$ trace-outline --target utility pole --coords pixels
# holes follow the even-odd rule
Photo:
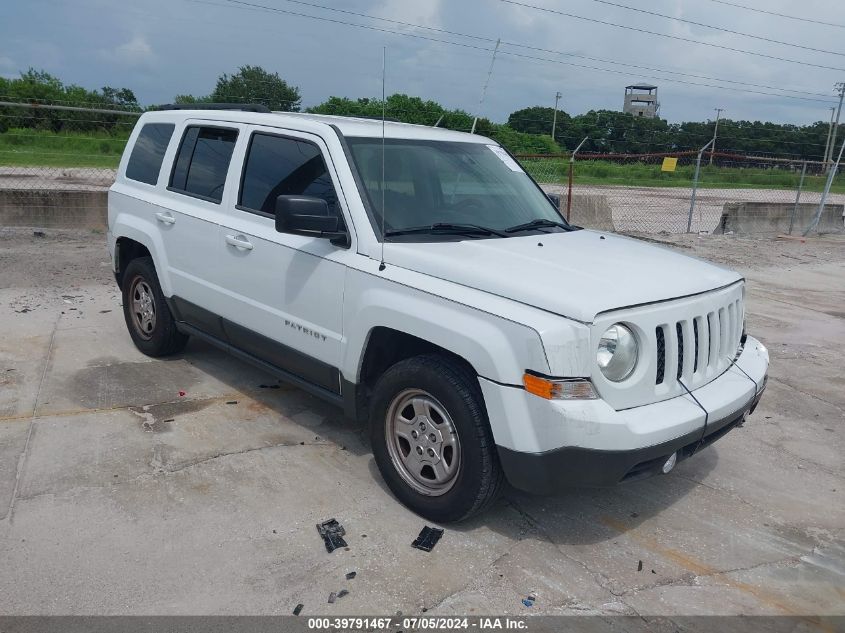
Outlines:
[[[492,74],[495,61],[500,46],[501,40],[498,38],[493,52],[490,66],[487,75],[481,94],[478,107],[478,113],[474,118],[472,126],[471,133],[474,134],[481,109],[482,108],[489,82]]]
[[[555,137],[556,121],[558,109],[558,103],[562,96],[561,92],[557,91],[555,97],[555,102],[553,119],[551,136],[554,141]]]
[[[826,170],[830,168],[830,163],[835,146],[843,100],[845,96],[845,82],[839,82],[835,84],[835,88],[839,93],[839,102],[836,114],[836,118],[831,138],[831,140],[828,159],[825,161],[826,165]]]
[[[709,165],[713,164],[714,155],[719,121],[721,112],[725,109],[721,108],[714,108],[716,115],[714,131],[713,139],[710,154],[709,161]]]
[[[824,154],[822,163],[826,165],[828,158],[830,144],[834,123],[834,119],[836,107],[830,107],[831,114],[830,118],[829,127]]]

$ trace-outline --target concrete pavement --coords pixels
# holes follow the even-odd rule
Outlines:
[[[192,341],[182,356],[154,361],[135,351],[127,334],[101,234],[52,230],[42,239],[25,230],[0,230],[0,545],[0,614],[287,614],[301,601],[304,614],[628,614],[655,615],[740,614],[845,615],[845,380],[842,375],[845,319],[845,241],[779,245],[775,252],[807,260],[788,269],[783,260],[757,260],[744,270],[749,278],[749,328],[771,348],[773,373],[763,402],[747,424],[665,476],[608,490],[574,490],[550,499],[509,491],[487,515],[450,527],[431,554],[409,547],[425,522],[396,502],[379,478],[363,430],[333,408],[199,342]],[[346,526],[349,548],[327,555],[314,525],[334,516]],[[351,594],[327,605],[328,593],[346,588]],[[530,609],[520,602],[529,593],[538,599]]]

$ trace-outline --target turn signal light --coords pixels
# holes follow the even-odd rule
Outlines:
[[[581,378],[570,378],[552,379],[533,374],[525,373],[523,377],[523,384],[527,392],[545,399],[575,400],[596,399],[597,395],[589,379]]]

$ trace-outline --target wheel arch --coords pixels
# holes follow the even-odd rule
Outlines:
[[[117,219],[110,231],[115,237],[115,276],[118,284],[122,289],[123,275],[129,262],[138,257],[150,256],[153,260],[157,276],[163,292],[166,297],[171,296],[171,285],[167,270],[163,244],[160,237],[154,231],[150,231],[145,221],[138,217],[121,214]]]

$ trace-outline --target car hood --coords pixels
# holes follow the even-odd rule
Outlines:
[[[741,279],[737,273],[713,264],[635,239],[587,230],[542,234],[501,239],[470,239],[459,241],[413,243],[394,242],[387,244],[385,259],[387,263],[510,299],[583,322],[591,322],[597,314],[615,309],[662,301],[700,293],[726,286]]]

